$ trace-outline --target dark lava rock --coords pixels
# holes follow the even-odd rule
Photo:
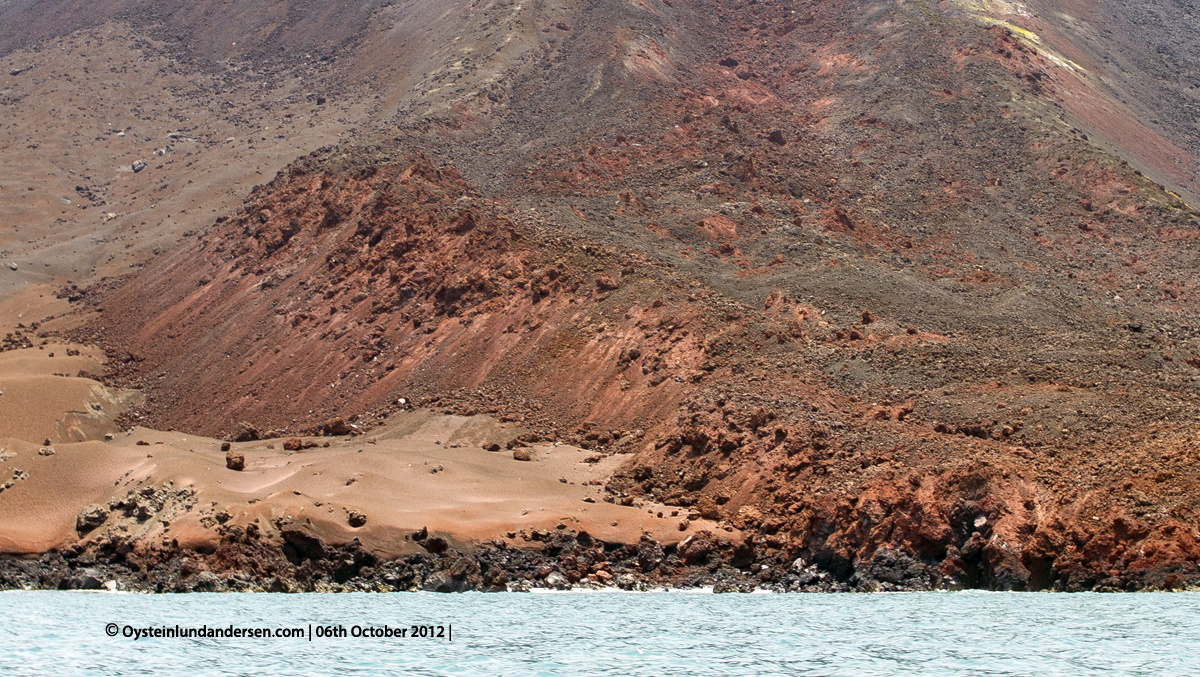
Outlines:
[[[509,577],[508,573],[498,566],[492,566],[483,577],[484,592],[503,592],[507,591],[507,585],[509,581]]]
[[[444,572],[435,572],[426,578],[422,584],[421,589],[428,592],[457,592],[455,585],[448,573]]]
[[[424,540],[422,546],[428,551],[435,554],[439,554],[446,551],[449,546],[448,542],[443,538],[435,536]]]
[[[75,575],[63,579],[59,586],[60,589],[71,590],[98,590],[103,589],[103,575],[96,569],[89,568],[78,571]]]
[[[215,592],[220,590],[222,586],[222,579],[215,574],[209,571],[202,571],[196,575],[189,585],[192,592]]]
[[[292,525],[285,525],[280,528],[280,535],[285,540],[284,553],[287,558],[294,563],[304,559],[323,559],[326,555],[326,549],[321,539],[303,527]]]
[[[482,587],[483,581],[479,564],[473,557],[463,556],[457,559],[449,569],[436,572],[427,577],[421,586],[423,590],[433,592],[464,592],[478,589]]]
[[[713,587],[713,593],[719,594],[730,593],[739,593],[744,591],[742,589],[736,582],[724,580],[720,580],[715,583]]]
[[[939,577],[934,568],[914,557],[907,551],[891,548],[885,548],[876,552],[866,567],[866,578],[902,589],[918,589],[931,588]]]
[[[658,566],[664,560],[664,552],[662,546],[655,540],[647,534],[643,534],[637,545],[637,559],[638,565],[642,571],[648,573]]]

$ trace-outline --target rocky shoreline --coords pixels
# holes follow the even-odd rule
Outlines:
[[[114,590],[149,593],[219,592],[527,592],[537,589],[618,589],[630,591],[710,589],[714,592],[907,592],[975,589],[1020,590],[997,579],[985,585],[965,585],[934,563],[923,562],[900,550],[883,549],[869,561],[839,572],[799,558],[758,558],[753,548],[703,530],[677,545],[665,547],[647,535],[635,544],[604,543],[583,532],[535,532],[538,547],[515,547],[500,539],[453,550],[445,539],[422,531],[409,535],[425,550],[387,560],[367,550],[356,539],[346,544],[327,544],[305,527],[282,526],[278,539],[261,538],[256,529],[228,528],[214,551],[200,552],[168,546],[138,552],[108,542],[74,546],[33,557],[5,556],[0,559],[0,590]],[[1082,592],[1200,590],[1200,571],[1167,570],[1111,572],[1092,581],[1062,576],[1050,591]]]

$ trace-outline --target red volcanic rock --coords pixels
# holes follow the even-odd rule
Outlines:
[[[235,451],[227,451],[225,462],[228,469],[236,471],[242,471],[245,467],[245,458],[243,453]]]
[[[601,275],[596,280],[596,287],[602,290],[614,290],[620,288],[620,282],[612,276],[606,275]]]
[[[711,497],[704,496],[696,503],[696,508],[704,519],[715,521],[720,520],[722,516],[719,507]]]
[[[242,442],[255,441],[261,438],[259,432],[253,425],[241,421],[238,425],[232,437],[234,442]]]
[[[348,435],[352,432],[352,428],[340,417],[335,417],[327,420],[321,425],[321,432],[330,436],[341,436]]]
[[[913,411],[914,407],[913,402],[910,400],[900,405],[894,406],[886,406],[874,405],[869,408],[864,418],[870,420],[883,420],[902,421]]]
[[[831,222],[830,230],[837,232],[845,232],[855,230],[855,223],[847,213],[841,207],[836,207],[829,212],[829,219]]]
[[[304,446],[303,441],[299,438],[289,438],[283,442],[283,449],[290,451],[298,451],[302,450]]]
[[[677,547],[677,553],[681,561],[688,565],[703,562],[716,548],[716,543],[713,534],[707,530],[701,530],[684,541]]]

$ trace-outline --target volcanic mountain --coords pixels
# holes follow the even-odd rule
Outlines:
[[[289,88],[307,106],[343,105],[355,132],[280,166],[274,178],[207,212],[160,226],[179,242],[161,242],[127,274],[80,279],[63,288],[82,318],[60,335],[106,348],[108,386],[141,389],[141,424],[221,437],[329,433],[344,420],[367,432],[410,406],[519,423],[528,430],[517,443],[559,442],[626,459],[605,483],[609,501],[674,506],[739,531],[769,583],[802,559],[841,580],[1002,589],[1132,589],[1191,585],[1199,578],[1200,344],[1200,216],[1197,212],[1196,43],[1153,30],[1157,21],[1197,22],[1186,9],[1154,3],[776,2],[649,0],[518,4],[421,1],[328,10],[320,3],[237,3],[243,14],[203,3],[118,3],[69,13],[80,23],[0,34],[8,49],[120,19],[197,73],[236,70],[228,87]],[[34,18],[42,6],[11,3],[0,12]]]

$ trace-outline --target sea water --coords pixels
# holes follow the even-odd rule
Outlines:
[[[1200,594],[1033,594],[981,593],[832,594],[572,593],[550,594],[215,594],[153,595],[19,591],[0,594],[0,674],[13,676],[82,675],[320,675],[619,676],[712,675],[925,675],[1200,675]]]

